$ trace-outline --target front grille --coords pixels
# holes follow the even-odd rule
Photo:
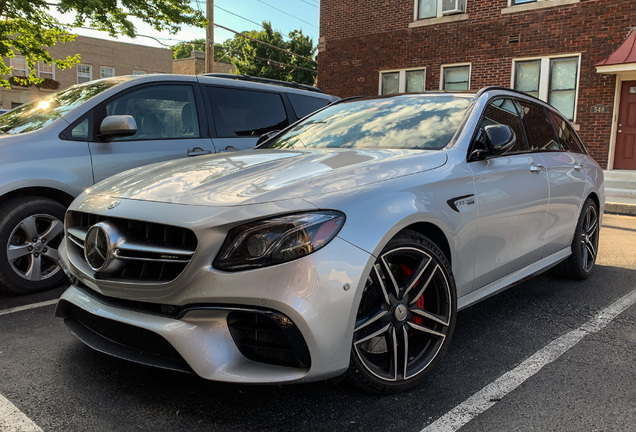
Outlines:
[[[69,211],[66,217],[66,231],[70,242],[69,247],[80,259],[84,260],[84,250],[87,231],[98,222],[106,222],[115,228],[123,240],[117,246],[114,258],[118,263],[112,271],[94,274],[96,278],[105,278],[116,280],[143,282],[165,282],[173,280],[185,269],[196,249],[197,243],[195,234],[190,230],[186,228],[121,218],[114,218],[81,212]]]
[[[161,336],[148,330],[94,315],[69,302],[63,301],[58,307],[63,313],[67,325],[79,339],[96,350],[110,354],[123,359],[173,370],[188,372],[193,372],[185,361],[169,342]]]
[[[311,363],[308,347],[301,333],[289,318],[279,313],[263,311],[235,311],[228,314],[227,320],[231,335],[240,352],[248,359],[265,363],[293,367],[309,368]]]

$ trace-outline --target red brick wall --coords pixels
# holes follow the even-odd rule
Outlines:
[[[321,32],[325,46],[318,56],[318,84],[324,91],[343,97],[358,95],[374,95],[378,93],[379,72],[385,70],[419,67],[426,67],[426,91],[439,89],[441,64],[471,62],[471,89],[492,85],[510,86],[512,62],[515,58],[581,53],[581,62],[576,123],[580,125],[580,133],[589,151],[604,168],[607,162],[616,76],[597,74],[594,64],[605,58],[622,43],[630,28],[636,25],[636,0],[582,0],[578,3],[531,11],[502,14],[501,10],[507,8],[507,0],[467,0],[467,20],[410,28],[409,23],[413,22],[414,0],[369,0],[363,3],[350,0],[321,0]],[[609,105],[610,114],[590,114],[590,107],[599,104]],[[518,43],[509,43],[510,36],[521,36]]]

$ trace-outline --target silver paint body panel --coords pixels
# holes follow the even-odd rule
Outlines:
[[[245,307],[262,307],[283,313],[297,325],[308,346],[312,361],[309,370],[268,365],[245,359],[232,342],[223,311],[201,311],[178,320],[118,308],[88,297],[72,285],[61,298],[102,317],[147,329],[166,337],[198,375],[208,379],[236,382],[292,382],[321,379],[342,374],[349,365],[352,336],[357,309],[368,274],[381,250],[399,231],[412,226],[434,225],[447,238],[460,310],[544,270],[568,257],[578,215],[586,198],[594,194],[600,203],[599,216],[604,212],[603,172],[590,156],[580,154],[536,152],[467,163],[467,152],[483,106],[495,94],[483,93],[467,113],[463,125],[450,146],[440,151],[381,150],[261,150],[206,156],[187,161],[173,161],[123,173],[93,187],[74,201],[69,210],[175,225],[191,229],[197,235],[198,247],[186,270],[173,282],[158,284],[97,280],[84,261],[68,254],[64,244],[59,255],[72,274],[90,288],[108,297],[179,306],[199,303]],[[321,250],[297,260],[270,267],[231,273],[215,270],[211,265],[230,229],[243,223],[282,214],[316,210],[339,210],[346,215],[346,223],[335,239]],[[107,209],[114,198],[122,201],[120,205]],[[545,168],[537,173],[530,168],[537,163]],[[454,197],[457,210],[448,205]],[[583,170],[573,168],[578,164],[585,166]]]

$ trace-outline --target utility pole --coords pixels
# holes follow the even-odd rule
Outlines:
[[[209,22],[207,27],[206,48],[206,73],[214,73],[214,11],[213,13],[214,5],[214,0],[206,0],[206,6],[207,18]]]

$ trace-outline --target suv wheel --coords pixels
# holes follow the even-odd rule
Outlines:
[[[53,288],[61,284],[64,280],[64,275],[58,264],[58,248],[64,235],[63,222],[65,207],[56,201],[47,198],[35,197],[21,197],[11,199],[3,203],[0,209],[0,290],[12,295],[29,294]]]

